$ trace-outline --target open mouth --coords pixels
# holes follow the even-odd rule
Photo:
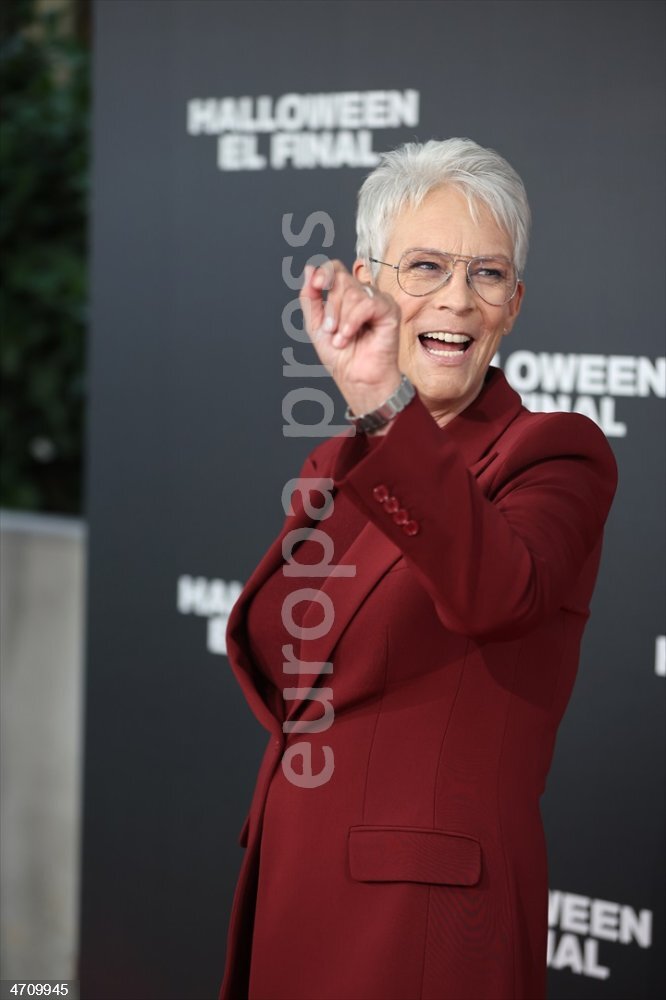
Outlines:
[[[434,357],[455,357],[464,355],[473,341],[471,337],[464,334],[437,331],[419,334],[419,340],[426,353]]]

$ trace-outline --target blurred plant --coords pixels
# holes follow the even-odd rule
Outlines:
[[[0,133],[0,245],[2,249],[3,280],[0,289],[0,374],[3,386],[0,408],[0,504],[6,508],[75,514],[81,512],[87,276],[86,254],[88,177],[89,55],[78,4],[25,0],[0,0],[0,83],[2,98]]]

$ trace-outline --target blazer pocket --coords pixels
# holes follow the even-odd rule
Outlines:
[[[364,882],[384,882],[399,881],[472,886],[479,881],[481,873],[481,847],[479,841],[470,836],[434,829],[397,826],[363,826],[349,827],[348,850],[350,870],[353,879]]]
[[[242,827],[238,838],[238,842],[241,847],[246,848],[248,841],[249,826],[250,820],[250,814],[248,813]]]

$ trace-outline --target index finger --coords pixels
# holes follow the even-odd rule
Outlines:
[[[310,336],[321,327],[323,322],[325,305],[323,297],[323,288],[312,282],[319,269],[307,264],[304,270],[304,282],[299,297],[307,331]]]

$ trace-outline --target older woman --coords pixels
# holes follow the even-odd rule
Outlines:
[[[602,433],[583,415],[529,413],[491,360],[519,316],[530,215],[522,181],[502,157],[464,138],[406,146],[385,156],[360,190],[357,259],[350,274],[340,262],[306,272],[301,298],[309,333],[346,402],[356,434],[339,436],[316,447],[287,491],[285,527],[245,587],[228,624],[230,662],[256,715],[271,733],[241,840],[248,847],[234,900],[222,997],[231,1000],[475,1000],[545,996],[548,866],[539,808],[558,727],[570,695],[600,556],[602,531],[616,485],[615,461]]]

